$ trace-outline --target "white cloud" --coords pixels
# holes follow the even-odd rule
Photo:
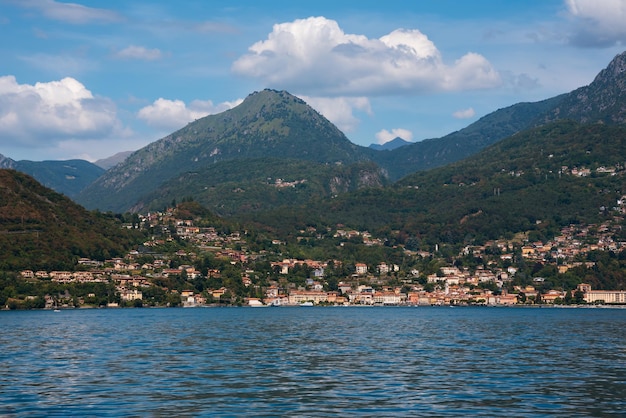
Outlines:
[[[60,80],[32,85],[18,84],[14,76],[1,76],[0,81],[0,129],[2,133],[0,144],[7,146],[27,146],[43,144],[48,145],[72,138],[100,138],[105,137],[121,128],[116,116],[116,107],[109,99],[96,97],[78,81],[69,77]]]
[[[357,129],[360,120],[352,113],[356,110],[364,112],[371,116],[372,112],[369,100],[364,97],[339,97],[335,98],[299,96],[299,97],[333,123],[343,132],[351,132]]]
[[[190,122],[208,115],[223,112],[236,106],[243,101],[240,99],[230,102],[225,102],[215,105],[211,100],[205,101],[196,100],[191,102],[188,107],[182,100],[172,100],[159,98],[150,105],[139,110],[138,114],[138,118],[144,120],[148,125],[162,129],[178,129]]]
[[[453,113],[453,116],[458,119],[467,119],[471,118],[475,116],[475,111],[471,106],[470,108],[459,110]]]
[[[609,46],[626,43],[626,0],[565,0],[566,5],[569,16],[573,19],[575,26],[575,31],[571,38],[571,42],[577,45],[584,46]]]
[[[266,40],[260,41],[250,46],[247,54],[242,56],[233,63],[232,70],[239,74],[261,80],[269,86],[307,93],[311,92],[347,96],[389,93],[404,94],[417,94],[428,91],[453,91],[496,87],[501,83],[500,75],[482,55],[469,53],[456,60],[452,65],[445,64],[440,53],[432,41],[418,30],[398,29],[378,39],[370,39],[363,35],[345,34],[336,21],[320,17],[312,17],[287,23],[276,24]]]
[[[375,134],[377,140],[380,145],[384,144],[398,137],[410,142],[413,137],[413,133],[406,129],[400,128],[396,128],[389,131],[384,129]]]
[[[158,49],[150,49],[140,46],[131,45],[115,53],[115,57],[122,59],[129,59],[152,60],[156,60],[161,58],[163,53]]]
[[[121,16],[115,12],[110,10],[89,7],[74,3],[64,3],[51,0],[18,0],[13,2],[19,6],[36,10],[46,17],[51,19],[73,24],[102,23],[109,23],[123,20]]]

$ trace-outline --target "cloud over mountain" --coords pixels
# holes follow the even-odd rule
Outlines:
[[[360,120],[354,115],[354,110],[364,112],[369,115],[373,115],[370,102],[366,97],[317,97],[301,96],[299,97],[336,125],[342,132],[351,132],[355,130],[359,124]]]
[[[192,101],[188,106],[181,100],[172,100],[159,98],[150,105],[143,108],[138,112],[138,118],[144,121],[151,126],[163,129],[178,129],[190,122],[208,115],[219,113],[232,108],[241,103],[242,99],[234,101],[215,104],[210,100],[205,101],[197,100]]]
[[[468,53],[451,64],[446,64],[435,44],[417,29],[398,29],[378,39],[370,39],[363,35],[347,34],[341,29],[336,21],[321,17],[312,17],[275,25],[267,38],[250,46],[248,52],[233,63],[232,70],[238,74],[261,80],[270,86],[279,86],[295,92],[340,95],[369,95],[386,93],[409,94],[437,91],[454,91],[495,87],[501,84],[500,76],[487,59],[477,53]]]
[[[453,117],[457,118],[458,119],[466,119],[471,118],[475,116],[475,111],[471,106],[470,108],[458,110],[453,113]]]
[[[384,129],[376,133],[376,138],[379,144],[384,144],[398,137],[408,142],[412,141],[413,137],[413,133],[407,129],[399,128],[395,128],[390,131]]]

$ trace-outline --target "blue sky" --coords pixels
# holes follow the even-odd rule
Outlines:
[[[546,99],[590,83],[614,56],[626,50],[626,0],[536,0],[514,1],[491,0],[341,1],[215,1],[193,0],[163,1],[110,1],[0,0],[0,154],[15,160],[34,160],[83,158],[92,161],[123,151],[139,149],[202,116],[218,113],[237,105],[250,93],[266,88],[285,90],[300,97],[332,121],[356,144],[382,143],[398,136],[414,142],[459,130],[494,110],[520,102]]]

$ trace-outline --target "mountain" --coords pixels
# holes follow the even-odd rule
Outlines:
[[[110,257],[123,255],[138,237],[133,236],[133,231],[121,227],[119,219],[89,212],[66,197],[38,183],[34,178],[16,170],[0,169],[0,258],[0,270],[17,271],[21,269],[40,270],[73,269],[78,258],[85,257],[103,260]]]
[[[568,93],[535,103],[520,103],[491,113],[465,128],[441,138],[424,140],[389,152],[372,155],[372,159],[387,170],[392,181],[417,171],[427,170],[460,160],[474,154],[486,147],[515,133],[553,121],[565,119],[571,119],[584,123],[598,121],[610,124],[626,122],[626,52],[616,56],[605,69],[601,71],[591,84]]]
[[[370,144],[369,148],[380,151],[388,150],[392,150],[403,146],[411,144],[412,142],[407,141],[399,137],[394,138],[394,139],[383,144]]]
[[[534,126],[539,118],[558,105],[564,96],[558,96],[553,98],[533,103],[519,103],[493,112],[481,118],[467,127],[440,138],[427,139],[385,152],[374,153],[370,156],[374,161],[386,169],[391,180],[397,180],[409,174],[442,166],[470,156],[490,145],[509,136]]]
[[[570,119],[584,123],[598,121],[609,124],[622,124],[626,122],[626,52],[616,56],[607,67],[599,73],[591,84],[575,90],[569,94],[553,109],[548,112],[541,122],[543,123],[560,119]]]
[[[0,168],[14,168],[16,164],[17,163],[13,160],[9,158],[4,156],[5,155],[0,154]]]
[[[107,170],[123,161],[130,155],[134,152],[132,151],[123,151],[125,152],[120,152],[113,155],[113,156],[95,161],[94,164],[100,167],[105,170]]]
[[[25,160],[15,161],[9,158],[0,155],[0,168],[5,168],[14,169],[32,176],[45,186],[50,188],[69,197],[73,198],[83,189],[99,177],[105,170],[87,161],[83,160],[45,161],[37,162]]]
[[[181,184],[181,177],[198,184],[187,185],[184,189],[198,193],[210,184],[214,187],[219,178],[209,180],[198,174],[219,175],[221,163],[264,158],[278,158],[288,160],[303,160],[324,165],[331,164],[347,165],[366,161],[375,162],[390,181],[396,181],[410,174],[443,166],[466,158],[503,139],[531,128],[563,118],[586,122],[621,123],[626,109],[625,98],[626,74],[624,53],[616,57],[590,85],[572,92],[534,103],[519,103],[496,111],[487,115],[465,128],[441,138],[429,139],[390,150],[381,151],[352,144],[335,126],[301,100],[284,91],[266,90],[252,94],[239,106],[223,113],[202,118],[130,155],[126,160],[111,169],[77,196],[77,201],[89,208],[116,211],[138,210],[156,204],[161,204],[164,198],[180,196],[183,187],[171,187],[172,184]],[[245,202],[246,207],[265,207],[256,193],[248,193],[250,200]],[[214,201],[225,198],[226,194],[209,198],[209,193],[203,193],[204,198],[216,210],[221,204]],[[259,181],[272,175],[264,176],[258,169],[260,163],[254,162]],[[250,182],[243,188],[229,183],[228,188],[250,190]],[[214,171],[203,171],[215,164]],[[159,193],[162,187],[167,188],[167,193]],[[246,183],[253,179],[240,178]],[[311,196],[320,197],[315,191]],[[184,173],[196,173],[190,177]]]
[[[626,125],[582,124],[572,121],[557,121],[509,137],[464,160],[446,166],[412,174],[390,187],[360,190],[312,205],[283,208],[241,219],[263,225],[283,235],[288,235],[308,224],[332,227],[341,224],[347,227],[368,230],[388,237],[393,230],[400,241],[413,249],[437,243],[462,244],[483,244],[486,240],[508,237],[520,232],[533,231],[537,234],[550,234],[571,223],[599,223],[623,208],[615,209],[626,188]]]
[[[112,168],[77,196],[77,201],[86,207],[104,210],[125,211],[134,206],[144,195],[155,192],[164,183],[186,172],[198,171],[218,162],[259,158],[270,158],[274,157],[303,160],[326,164],[349,164],[368,159],[363,148],[351,143],[339,129],[300,99],[284,91],[264,90],[250,95],[239,106],[222,113],[205,117],[191,123],[185,127],[135,152],[123,162]]]
[[[192,199],[220,216],[228,216],[269,210],[281,206],[300,205],[331,198],[339,194],[357,190],[364,187],[382,187],[388,183],[378,166],[371,162],[356,163],[347,165],[327,164],[303,160],[272,158],[250,159],[225,161],[212,164],[200,170],[184,173],[164,183],[152,193],[143,196],[130,210],[140,212],[163,209],[175,200]]]

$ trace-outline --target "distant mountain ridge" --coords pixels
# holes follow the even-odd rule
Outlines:
[[[94,164],[106,170],[107,170],[116,165],[122,162],[130,155],[135,151],[122,151],[124,152],[119,152],[109,157],[95,161]]]
[[[534,103],[519,103],[496,111],[482,118],[465,128],[441,138],[425,140],[390,150],[382,151],[356,145],[350,142],[340,130],[300,99],[284,91],[265,90],[251,94],[238,106],[220,114],[207,116],[137,151],[95,181],[77,196],[77,201],[89,208],[117,211],[137,210],[146,201],[145,197],[158,191],[161,186],[188,172],[200,172],[212,164],[229,161],[265,158],[295,159],[325,164],[352,164],[365,161],[374,161],[392,183],[412,173],[438,167],[466,158],[495,143],[512,135],[566,116],[584,122],[623,123],[626,106],[626,73],[624,69],[626,57],[625,53],[617,56],[590,85],[565,94]],[[202,184],[202,178],[196,176],[193,181]]]
[[[380,151],[388,150],[392,150],[413,143],[400,138],[402,137],[397,137],[392,140],[384,143],[385,144],[370,144],[369,148]]]
[[[387,169],[392,180],[401,178],[411,173],[441,166],[466,158],[488,146],[516,133],[557,120],[570,119],[585,123],[597,121],[612,124],[620,124],[626,122],[626,51],[615,57],[605,69],[601,71],[591,84],[558,96],[534,103],[519,103],[496,111],[483,117],[466,128],[437,139],[428,139],[389,152],[371,156],[373,160]]]
[[[0,168],[14,169],[21,172],[31,175],[43,185],[50,188],[71,198],[76,197],[81,191],[104,173],[104,169],[84,160],[77,159],[73,160],[49,161],[44,161],[38,162],[25,160],[15,161],[0,154]]]

